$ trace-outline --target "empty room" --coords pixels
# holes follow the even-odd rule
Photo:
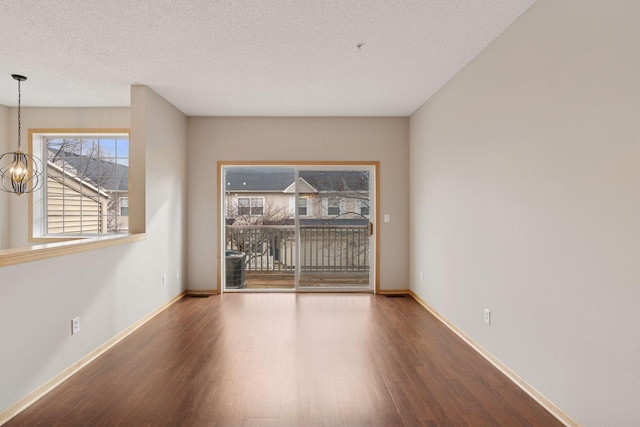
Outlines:
[[[640,3],[636,0],[589,0],[217,1],[1,1],[0,6],[0,334],[0,426],[162,426],[639,426],[640,359],[640,224]]]

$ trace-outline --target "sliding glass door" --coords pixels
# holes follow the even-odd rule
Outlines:
[[[336,289],[370,288],[370,273],[371,225],[370,172],[366,169],[360,170],[336,168],[310,169],[299,170],[297,231],[300,243],[298,284],[300,288],[311,289],[321,288]]]
[[[223,291],[280,290],[374,290],[373,264],[375,247],[372,237],[374,219],[375,193],[374,189],[375,165],[263,165],[257,166],[223,165],[221,169],[223,223],[221,247],[224,251],[223,276]]]
[[[296,239],[295,214],[291,207],[292,190],[286,191],[294,183],[296,171],[290,167],[258,167],[231,166],[223,168],[224,198],[224,227],[225,273],[224,290],[253,289],[295,289]]]

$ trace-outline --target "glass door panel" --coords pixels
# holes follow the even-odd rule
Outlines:
[[[294,194],[295,168],[269,167],[228,166],[223,168],[224,198],[224,239],[225,258],[224,291],[242,290],[295,289],[295,261],[297,256],[295,222],[295,207],[291,204]]]
[[[371,260],[371,231],[372,206],[370,193],[372,174],[369,169],[343,168],[327,168],[322,170],[302,169],[298,171],[297,211],[296,213],[300,245],[299,252],[300,266],[298,274],[298,288],[308,290],[327,290],[372,289],[370,278]]]
[[[223,200],[222,249],[225,255],[223,268],[223,291],[308,290],[354,290],[373,289],[372,263],[375,258],[372,237],[375,201],[375,166],[233,166],[222,167]]]

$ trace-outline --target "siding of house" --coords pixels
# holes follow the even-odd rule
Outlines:
[[[339,217],[343,219],[360,219],[364,216],[360,214],[360,205],[358,201],[350,198],[344,198],[336,197],[336,193],[326,194],[321,193],[310,198],[308,203],[312,206],[313,213],[312,217],[325,219],[330,218],[334,218],[335,215],[329,215],[329,199],[338,199],[340,211]],[[363,215],[366,217],[369,215]]]
[[[226,213],[227,217],[232,217],[237,215],[238,198],[264,198],[265,213],[273,213],[277,212],[279,218],[288,218],[293,219],[295,210],[297,203],[293,194],[287,193],[263,192],[228,192],[227,199]],[[352,219],[363,218],[360,214],[360,205],[359,201],[348,198],[340,198],[337,193],[318,193],[314,194],[307,194],[307,214],[300,217],[306,219],[322,219],[333,218],[334,216],[328,214],[328,198],[336,198],[340,199],[341,218],[346,219]]]
[[[264,198],[264,217],[267,218],[273,217],[281,219],[289,218],[293,218],[293,212],[290,200],[293,196],[275,192],[270,193],[266,192],[229,192],[227,195],[227,217],[233,217],[238,216],[238,198]],[[253,223],[248,215],[247,217],[249,223]],[[254,217],[255,220],[260,220],[262,217]]]
[[[110,191],[109,193],[110,197],[114,198],[115,202],[113,202],[113,209],[106,212],[110,219],[107,222],[107,232],[127,232],[129,228],[129,218],[128,213],[126,215],[122,215],[122,209],[121,200],[126,197],[127,203],[125,207],[128,211],[128,201],[129,193],[125,191]]]
[[[107,231],[106,211],[109,199],[103,194],[86,185],[81,187],[79,183],[72,178],[65,178],[63,173],[57,169],[49,168],[47,183],[47,234],[68,233],[103,233]]]

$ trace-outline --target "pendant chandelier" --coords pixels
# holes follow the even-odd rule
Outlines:
[[[43,165],[41,160],[21,151],[21,82],[28,79],[21,75],[13,74],[12,76],[18,83],[18,128],[17,151],[5,153],[0,156],[0,175],[1,181],[0,190],[20,195],[38,190],[43,185]]]

